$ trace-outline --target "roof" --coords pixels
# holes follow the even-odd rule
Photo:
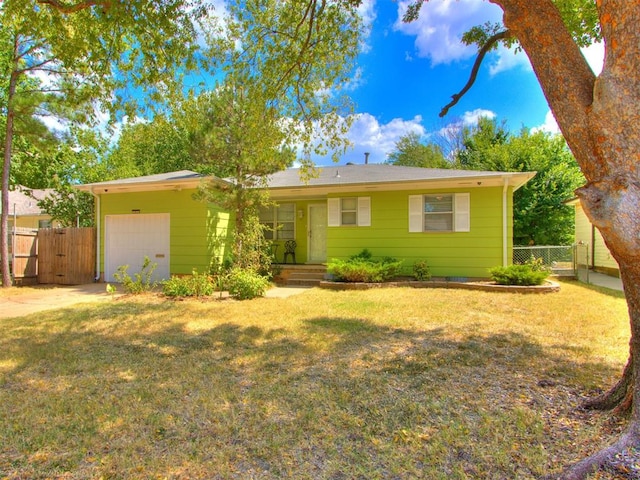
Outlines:
[[[38,201],[45,198],[53,193],[53,189],[31,189],[18,184],[15,189],[9,191],[9,215],[24,216],[46,215],[38,205]]]
[[[357,165],[340,165],[315,168],[311,178],[305,181],[305,169],[293,168],[275,173],[268,178],[268,189],[276,196],[300,195],[303,189],[307,195],[325,195],[330,192],[350,191],[355,187],[373,190],[386,190],[423,188],[427,185],[431,188],[464,188],[484,186],[502,186],[506,184],[517,189],[534,176],[536,172],[497,172],[445,169],[434,169],[415,167],[396,166],[388,164],[361,164]],[[172,189],[195,188],[204,180],[226,181],[216,177],[206,176],[187,170],[175,172],[80,185],[78,189],[95,193],[113,193],[129,191],[170,190]]]
[[[127,191],[138,191],[161,190],[189,188],[196,188],[205,176],[194,171],[186,170],[180,171],[136,177],[99,182],[80,185],[75,187],[80,190],[95,193],[115,193]]]
[[[506,172],[440,169],[399,166],[388,164],[361,164],[357,165],[340,165],[315,168],[316,176],[306,182],[301,176],[304,172],[296,168],[275,173],[269,178],[268,186],[274,196],[299,193],[304,189],[309,193],[325,194],[329,192],[349,191],[355,188],[371,190],[405,190],[425,188],[464,188],[508,185],[516,189],[523,185],[534,176],[536,172]]]

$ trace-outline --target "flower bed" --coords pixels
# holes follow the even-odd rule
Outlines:
[[[423,288],[450,288],[489,291],[502,291],[516,293],[551,293],[560,291],[560,285],[556,282],[547,279],[542,285],[526,286],[499,285],[494,282],[488,281],[459,281],[437,280],[424,281],[406,280],[400,280],[377,283],[349,282],[321,281],[319,287],[334,290],[363,290],[375,288],[400,287]]]

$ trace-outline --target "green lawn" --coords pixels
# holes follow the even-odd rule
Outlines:
[[[0,478],[316,479],[526,479],[552,472],[610,442],[625,424],[608,414],[575,410],[581,400],[614,382],[626,359],[629,333],[625,299],[619,293],[563,282],[560,294],[535,295],[449,290],[379,289],[355,292],[335,292],[316,289],[286,299],[169,301],[153,296],[117,299],[109,303],[90,304],[0,322]],[[601,473],[593,478],[615,478]]]

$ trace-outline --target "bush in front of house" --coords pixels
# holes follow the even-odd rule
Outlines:
[[[528,286],[541,285],[549,275],[548,270],[537,270],[532,266],[528,264],[515,264],[505,267],[495,267],[489,270],[491,279],[500,285]]]
[[[226,281],[228,290],[230,295],[235,298],[240,300],[251,299],[258,297],[263,296],[269,286],[269,279],[250,269],[244,269],[236,267],[229,272]]]
[[[145,256],[141,270],[139,273],[135,273],[133,279],[127,272],[129,265],[123,265],[119,266],[113,275],[116,281],[122,285],[125,291],[130,294],[140,294],[151,290],[157,285],[152,280],[153,273],[157,267],[157,263],[152,263],[148,256]]]
[[[327,266],[327,271],[332,274],[335,280],[341,282],[353,282],[376,283],[387,281],[396,276],[400,273],[402,262],[390,257],[385,257],[378,260],[374,260],[370,251],[365,249],[359,253],[350,257],[346,260],[332,259]]]
[[[204,273],[199,273],[193,268],[192,275],[182,277],[174,276],[162,283],[163,294],[170,297],[194,297],[209,296],[213,294],[215,290],[215,286],[212,278],[208,275]]]
[[[412,269],[414,278],[419,281],[427,281],[431,279],[431,273],[428,265],[425,260],[421,260],[414,263]]]

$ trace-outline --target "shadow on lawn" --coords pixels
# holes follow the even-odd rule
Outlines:
[[[112,476],[146,478],[167,473],[177,465],[191,465],[189,478],[412,478],[450,471],[478,478],[527,478],[544,472],[545,456],[556,458],[572,441],[571,411],[581,391],[585,392],[583,370],[602,378],[615,375],[610,366],[595,362],[579,363],[568,358],[575,350],[548,349],[518,333],[454,335],[446,326],[430,329],[407,329],[381,326],[366,319],[318,317],[305,320],[300,331],[226,322],[193,333],[174,321],[175,305],[167,302],[150,305],[127,303],[62,310],[43,325],[33,316],[1,329],[0,360],[4,360],[0,396],[5,413],[0,416],[0,474],[12,477],[43,477],[70,470],[80,477]],[[562,428],[540,427],[541,419],[513,421],[507,412],[548,408],[554,395],[562,402],[575,402],[564,406]],[[514,435],[522,446],[497,458],[495,452]],[[34,454],[45,449],[48,459],[33,463]],[[130,465],[145,469],[137,476]]]

